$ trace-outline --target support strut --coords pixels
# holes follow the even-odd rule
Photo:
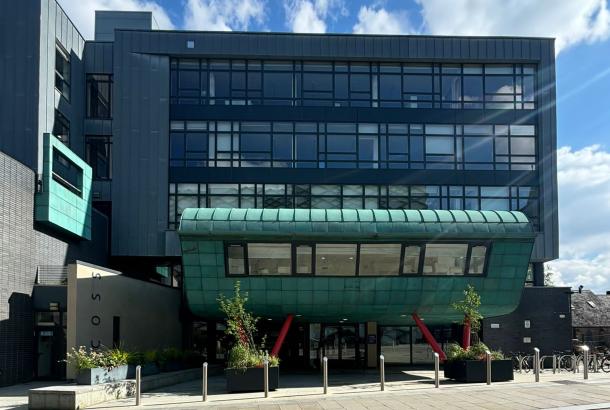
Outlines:
[[[440,346],[424,323],[415,312],[411,315],[417,326],[421,332],[423,337],[428,343],[434,352],[438,353],[441,361],[446,361],[446,355],[442,350]]]
[[[275,356],[277,357],[290,327],[291,323],[293,319],[293,314],[288,314],[283,324],[277,339],[271,352],[271,356]]]

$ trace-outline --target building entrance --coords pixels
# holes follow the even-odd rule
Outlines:
[[[366,348],[365,341],[365,333],[364,324],[322,324],[319,348],[320,354],[320,358],[326,356],[333,367],[345,367],[352,368],[364,366],[365,352]]]

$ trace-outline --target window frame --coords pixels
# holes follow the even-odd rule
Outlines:
[[[488,275],[489,258],[493,244],[492,240],[442,240],[430,242],[422,241],[354,241],[350,242],[340,241],[279,241],[257,240],[250,241],[246,240],[238,241],[229,240],[223,242],[225,273],[226,277],[280,278],[285,277],[308,277],[331,278],[381,278],[404,277],[439,278],[474,277],[484,278]],[[291,248],[291,269],[289,274],[250,275],[249,266],[248,243],[273,243],[290,244]],[[454,275],[438,274],[423,275],[423,271],[426,249],[426,244],[467,244],[466,256],[463,273]],[[316,258],[317,244],[347,244],[356,245],[355,275],[317,275]],[[399,271],[394,275],[360,275],[360,260],[361,248],[363,244],[400,244]],[[241,246],[244,253],[244,274],[237,274],[229,272],[228,253],[229,246]],[[296,273],[296,250],[297,246],[311,246],[311,265],[312,269],[311,273]],[[409,246],[419,246],[418,272],[414,273],[404,273],[404,266],[405,248]],[[472,249],[476,246],[485,246],[486,249],[482,274],[469,273]]]
[[[55,45],[55,63],[54,70],[55,76],[54,87],[59,93],[66,101],[70,102],[71,98],[71,74],[72,76],[71,58],[70,54],[57,39]],[[67,64],[67,73],[59,72],[57,68],[57,56],[59,52]],[[67,85],[67,92],[65,91],[63,86],[58,88],[58,77],[62,85]]]
[[[113,75],[106,73],[99,73],[86,73],[86,77],[85,102],[86,103],[85,116],[86,119],[112,119],[113,89]],[[100,83],[107,84],[109,89],[108,90],[109,97],[108,100],[108,116],[94,116],[91,109],[92,95],[90,95],[90,87],[95,83]],[[93,76],[104,76],[108,78],[104,80],[95,80]]]

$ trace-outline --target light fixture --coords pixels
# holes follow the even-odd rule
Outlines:
[[[272,319],[271,318],[267,318],[268,321],[272,321]]]
[[[295,317],[302,317],[302,315],[300,314],[296,314]]]
[[[401,314],[400,317],[405,317],[408,315],[404,314]]]
[[[348,320],[347,318],[345,318],[341,320],[345,321],[349,321]]]

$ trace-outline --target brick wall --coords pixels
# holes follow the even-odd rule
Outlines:
[[[34,225],[34,209],[35,175],[32,170],[0,151],[0,386],[30,380],[34,373],[34,339],[33,335],[34,321],[31,303],[31,296],[38,265],[65,265],[68,261],[78,259],[102,265],[107,263],[107,222],[104,216],[94,213],[94,226],[98,227],[91,241],[82,241],[67,237],[60,233],[40,228]]]

